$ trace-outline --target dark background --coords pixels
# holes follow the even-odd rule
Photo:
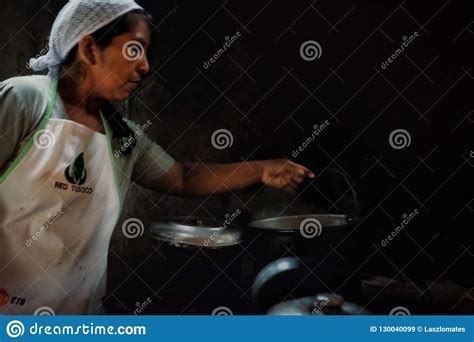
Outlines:
[[[138,217],[148,225],[159,217],[177,215],[209,215],[219,219],[239,208],[244,214],[238,218],[243,225],[253,218],[289,213],[338,212],[360,215],[361,222],[357,229],[363,237],[360,247],[366,256],[361,266],[364,272],[392,277],[408,282],[453,280],[471,291],[473,275],[472,220],[473,202],[472,185],[473,147],[472,143],[473,51],[473,1],[466,1],[274,1],[151,1],[138,1],[155,17],[150,55],[152,70],[144,86],[128,104],[128,116],[141,124],[150,119],[153,123],[147,134],[159,142],[172,156],[181,161],[228,162],[286,156],[312,169],[318,177],[314,183],[305,183],[297,197],[257,186],[241,191],[197,199],[184,199],[156,193],[134,185],[129,192],[127,206],[122,218]],[[2,1],[0,42],[0,79],[31,73],[25,66],[27,61],[45,47],[52,22],[65,1],[16,1]],[[133,272],[147,257],[160,258],[147,235],[129,241],[118,228],[111,243],[109,274],[109,296],[125,302],[131,291],[127,284],[147,282]],[[322,57],[311,62],[302,59],[299,52],[301,44],[308,40],[318,41],[322,48]],[[380,242],[401,223],[403,213],[409,214],[416,209],[420,213],[390,244],[382,248]],[[211,143],[211,134],[222,127],[233,134],[233,146],[222,150],[215,149]],[[314,123],[319,125],[327,119],[331,124],[296,159],[290,156],[311,134]],[[412,143],[399,151],[389,145],[389,133],[398,128],[408,130]],[[417,31],[419,36],[385,70],[380,66],[400,45],[404,37]],[[242,36],[207,70],[202,66],[225,43],[225,37],[234,35],[238,30]],[[350,191],[332,169],[341,171],[351,177],[360,202],[360,211],[352,205]]]

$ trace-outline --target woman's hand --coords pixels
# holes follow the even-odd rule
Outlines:
[[[305,176],[311,178],[315,177],[314,173],[305,167],[285,159],[277,159],[275,160],[268,160],[258,161],[257,164],[261,174],[261,181],[266,185],[292,193],[296,192],[297,188],[303,181]]]

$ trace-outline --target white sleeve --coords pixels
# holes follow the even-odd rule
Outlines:
[[[18,151],[21,143],[35,128],[44,113],[44,100],[39,95],[34,86],[28,86],[26,80],[19,80],[23,77],[16,77],[0,83],[0,170],[4,169],[8,161],[10,161]]]

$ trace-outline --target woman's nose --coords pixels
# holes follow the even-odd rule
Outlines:
[[[147,56],[148,55],[144,54],[143,58],[140,59],[137,68],[138,66],[138,71],[141,75],[145,74],[149,72],[150,68]]]

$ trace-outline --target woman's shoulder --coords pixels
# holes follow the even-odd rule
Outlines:
[[[22,141],[29,135],[39,122],[47,106],[48,98],[48,88],[51,82],[46,76],[21,76],[11,78],[1,82],[0,83],[0,167],[17,152]]]
[[[47,107],[49,95],[49,88],[52,83],[48,76],[25,76],[13,77],[0,82],[0,125],[1,123],[0,135],[5,134],[5,131],[10,131],[13,125],[19,138],[23,137],[34,128],[41,118]]]
[[[10,78],[1,82],[0,83],[0,95],[2,97],[11,95],[21,99],[25,103],[29,103],[37,101],[41,101],[49,97],[49,91],[51,84],[51,80],[49,76],[35,75],[31,75],[29,76],[19,76]]]
[[[13,77],[1,82],[0,85],[0,105],[2,112],[7,111],[18,114],[22,113],[30,117],[34,123],[44,112],[47,107],[48,101],[50,94],[51,79],[47,76],[35,75],[23,76]]]

